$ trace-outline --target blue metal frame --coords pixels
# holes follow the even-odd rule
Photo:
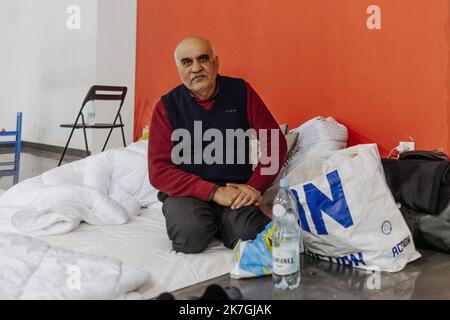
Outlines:
[[[19,179],[20,164],[21,144],[22,122],[22,112],[18,112],[17,115],[16,126],[16,130],[12,131],[0,132],[0,137],[7,136],[15,136],[15,140],[5,141],[0,141],[0,145],[14,145],[15,150],[14,153],[14,162],[0,162],[0,166],[13,166],[13,169],[5,170],[0,170],[0,176],[13,176],[13,184],[17,184]]]

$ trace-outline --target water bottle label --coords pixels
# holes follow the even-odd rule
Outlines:
[[[286,210],[283,206],[279,204],[275,204],[272,209],[273,213],[273,214],[275,217],[279,217],[283,216],[286,212]]]
[[[273,259],[273,272],[278,275],[288,275],[298,271],[299,265],[299,252],[296,250],[291,250],[281,249],[273,246],[273,253],[272,251]]]

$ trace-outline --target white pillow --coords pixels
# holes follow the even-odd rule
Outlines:
[[[325,118],[320,116],[317,116],[304,123],[297,128],[291,130],[291,132],[297,132],[298,134],[297,144],[291,159],[289,159],[288,165],[286,171],[286,175],[287,175],[305,160],[309,152],[316,151],[333,151],[343,149],[347,147],[348,132],[346,127],[338,122],[332,117]]]

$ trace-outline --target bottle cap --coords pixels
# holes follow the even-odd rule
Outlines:
[[[284,178],[280,180],[279,185],[281,188],[285,188],[289,187],[289,183],[287,179]]]

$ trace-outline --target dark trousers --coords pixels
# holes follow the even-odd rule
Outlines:
[[[191,253],[197,253],[203,251],[208,245],[214,236],[223,241],[224,245],[228,248],[233,248],[239,239],[246,240],[251,240],[256,238],[257,234],[261,232],[270,221],[255,205],[243,207],[237,210],[233,210],[229,207],[221,206],[213,202],[206,202],[196,198],[190,197],[170,197],[161,193],[157,196],[163,203],[163,213],[165,217],[168,236],[172,242],[173,249],[178,252]]]

